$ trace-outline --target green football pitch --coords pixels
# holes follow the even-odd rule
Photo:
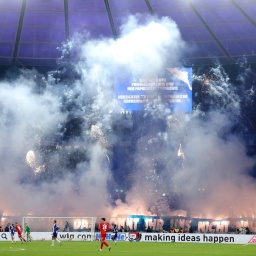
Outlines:
[[[47,256],[90,256],[102,254],[107,254],[131,256],[138,256],[173,255],[183,256],[192,255],[198,256],[203,255],[212,256],[210,255],[219,256],[223,256],[238,255],[236,256],[256,255],[256,245],[245,245],[237,244],[233,245],[227,244],[218,244],[174,243],[130,242],[120,242],[116,245],[112,242],[108,242],[111,246],[111,252],[104,246],[102,252],[98,251],[100,243],[98,242],[86,242],[64,241],[61,246],[56,241],[54,247],[51,246],[51,241],[35,241],[25,244],[18,242],[15,244],[8,242],[0,242],[0,255],[3,256]]]

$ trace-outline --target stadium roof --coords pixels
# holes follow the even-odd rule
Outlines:
[[[88,30],[95,37],[103,36],[115,38],[119,37],[119,27],[123,18],[129,14],[143,13],[159,17],[168,16],[176,22],[181,32],[183,39],[190,44],[196,44],[198,50],[185,57],[184,62],[188,64],[206,64],[211,62],[212,57],[216,57],[224,64],[233,64],[245,56],[248,63],[256,63],[256,0],[251,0],[0,0],[0,65],[6,65],[19,64],[25,66],[41,66],[56,65],[56,60],[61,54],[57,48],[64,41],[72,37],[76,31]]]

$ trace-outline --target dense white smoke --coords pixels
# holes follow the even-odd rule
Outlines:
[[[120,142],[120,138],[111,125],[119,119],[123,122],[123,117],[119,115],[113,97],[113,75],[117,71],[128,69],[132,74],[152,77],[165,68],[180,66],[180,58],[187,48],[175,23],[167,18],[150,20],[142,24],[133,16],[122,26],[119,39],[107,39],[95,40],[86,35],[78,35],[65,46],[72,52],[76,52],[79,61],[72,66],[78,76],[69,80],[56,81],[53,74],[43,79],[34,71],[25,71],[15,80],[5,80],[0,82],[0,150],[1,162],[0,197],[2,212],[8,215],[32,215],[93,216],[120,214],[169,214],[172,210],[183,209],[190,212],[191,216],[199,216],[212,217],[218,215],[228,216],[230,212],[238,203],[244,209],[255,210],[255,204],[247,198],[256,194],[254,181],[248,177],[247,173],[256,162],[246,155],[246,149],[241,139],[234,135],[230,135],[228,131],[240,113],[238,97],[234,94],[226,78],[222,73],[216,74],[220,69],[216,68],[215,72],[218,81],[209,79],[209,94],[213,100],[208,105],[214,105],[206,116],[200,105],[191,115],[173,113],[163,103],[155,101],[147,106],[143,118],[151,118],[155,124],[136,141],[132,158],[134,162],[129,171],[129,175],[112,173],[111,168],[112,145]],[[26,156],[28,152],[39,152],[46,135],[58,132],[60,137],[67,132],[67,128],[61,130],[62,123],[68,122],[70,116],[83,118],[82,135],[59,146],[64,151],[69,147],[86,148],[87,156],[69,171],[67,165],[61,165],[71,153],[49,152],[52,161],[45,163],[44,157],[38,158],[36,164],[33,156],[29,158],[33,163],[33,167],[26,164]],[[108,184],[114,181],[126,180],[130,183],[123,198],[112,203]],[[44,90],[38,93],[36,89],[39,79],[44,85]],[[162,123],[167,129],[159,129],[158,121]],[[244,215],[243,211],[237,208],[237,215]],[[41,166],[37,173],[33,170]],[[128,120],[127,127],[131,126]]]

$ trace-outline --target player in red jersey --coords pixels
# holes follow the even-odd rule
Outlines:
[[[15,230],[17,231],[19,239],[20,239],[23,244],[23,241],[26,242],[25,238],[23,238],[22,233],[22,228],[16,221],[15,226]]]
[[[102,222],[100,224],[98,229],[100,230],[101,243],[99,251],[102,251],[103,245],[107,246],[109,251],[111,250],[111,245],[110,247],[106,241],[106,236],[107,232],[111,230],[109,224],[107,223],[105,218],[101,218]]]

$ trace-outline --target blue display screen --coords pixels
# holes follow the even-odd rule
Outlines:
[[[115,75],[114,88],[114,94],[116,102],[119,108],[126,111],[144,110],[145,105],[157,99],[164,103],[167,103],[173,111],[180,112],[192,112],[192,68],[166,68],[162,73],[155,77],[138,77],[132,75],[128,72],[120,71]]]

